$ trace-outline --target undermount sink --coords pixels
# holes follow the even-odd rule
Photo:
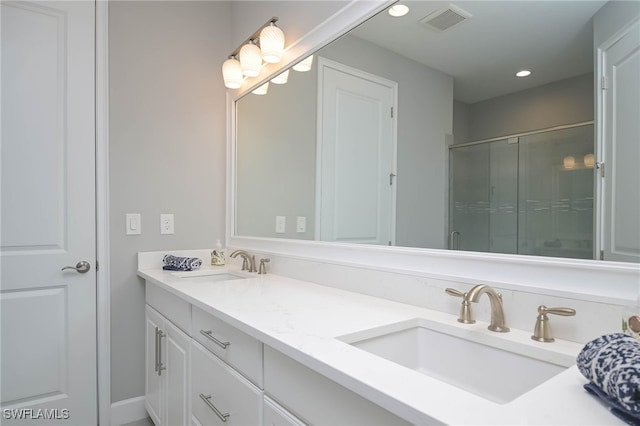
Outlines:
[[[360,349],[464,390],[491,401],[502,404],[509,402],[565,370],[575,362],[568,355],[552,362],[533,358],[513,351],[490,346],[492,339],[502,339],[485,334],[481,337],[489,344],[481,343],[433,329],[433,322],[421,318],[339,337],[340,340]],[[518,345],[526,346],[531,344],[510,342],[510,349],[518,350]],[[466,333],[457,328],[456,332],[460,334]]]
[[[232,280],[245,278],[244,277],[236,275],[230,273],[225,269],[197,269],[199,270],[187,271],[180,271],[172,272],[171,274],[178,277],[183,278],[188,278],[193,279],[198,278],[202,281],[206,281],[211,282]]]

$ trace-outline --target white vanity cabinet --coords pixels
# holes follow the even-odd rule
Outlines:
[[[226,363],[238,371],[257,386],[262,388],[262,343],[232,326],[194,306],[192,306],[192,331],[194,339]]]
[[[333,381],[273,349],[265,345],[264,352],[264,387],[265,393],[309,424],[324,425],[375,426],[408,425],[411,424]]]
[[[259,425],[261,420],[262,399],[263,395],[262,391],[219,358],[211,353],[196,341],[192,341],[192,387],[191,394],[193,415],[195,424],[199,423],[203,425]]]
[[[270,398],[265,394],[263,404],[263,426],[306,426],[303,422]]]
[[[190,411],[188,395],[190,384],[190,337],[147,303],[145,315],[145,352],[146,356],[145,375],[145,403],[146,409],[156,426],[165,425],[188,425]]]

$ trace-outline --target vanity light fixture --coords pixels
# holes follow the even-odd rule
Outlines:
[[[594,154],[590,153],[591,154],[587,154],[583,157],[584,165],[589,168],[593,168],[595,165],[595,158]]]
[[[575,166],[575,159],[574,157],[569,155],[570,156],[565,156],[563,159],[563,167],[566,169],[573,169]]]
[[[260,95],[266,95],[268,91],[269,83],[270,82],[267,82],[252,91],[253,94]]]
[[[259,47],[250,39],[248,43],[242,46],[239,53],[240,57],[240,62],[242,69],[243,74],[247,77],[255,77],[259,75],[262,62],[261,52]]]
[[[222,70],[224,83],[227,88],[236,89],[240,88],[243,80],[243,74],[242,70],[241,65],[237,58],[233,56],[231,56],[224,62]]]
[[[278,63],[283,55],[285,39],[283,31],[275,25],[275,21],[271,20],[269,26],[264,27],[261,31],[259,36],[260,42],[260,47],[263,60],[268,63]]]
[[[304,72],[308,71],[311,69],[313,61],[313,55],[310,55],[302,61],[293,66],[294,71]]]
[[[401,4],[396,4],[392,6],[388,9],[389,16],[390,15],[394,17],[401,17],[405,15],[409,12],[409,7],[405,5]]]
[[[223,63],[223,77],[226,88],[235,89],[240,87],[242,83],[242,78],[238,78],[238,67],[240,68],[242,77],[255,77],[259,75],[263,62],[270,63],[275,63],[279,62],[284,51],[284,32],[274,24],[278,21],[278,17],[273,17],[263,25],[229,55],[227,60]]]
[[[272,83],[277,84],[286,84],[288,80],[289,72],[288,68],[287,70],[273,78],[271,81]]]
[[[518,77],[527,77],[531,75],[532,74],[531,71],[527,70],[522,70],[516,73],[517,78]]]

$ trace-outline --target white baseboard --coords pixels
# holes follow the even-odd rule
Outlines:
[[[111,426],[118,426],[147,418],[147,413],[145,407],[145,396],[140,396],[116,402],[111,404]]]

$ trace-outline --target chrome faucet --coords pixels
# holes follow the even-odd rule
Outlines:
[[[486,284],[481,284],[473,287],[466,295],[465,300],[477,304],[481,295],[486,293],[489,298],[491,307],[491,320],[488,329],[497,332],[509,332],[510,330],[506,325],[501,294],[497,292]]]
[[[230,254],[230,258],[236,258],[239,254],[243,259],[242,270],[250,272],[257,272],[255,264],[255,256],[250,254],[244,250],[236,250]]]

